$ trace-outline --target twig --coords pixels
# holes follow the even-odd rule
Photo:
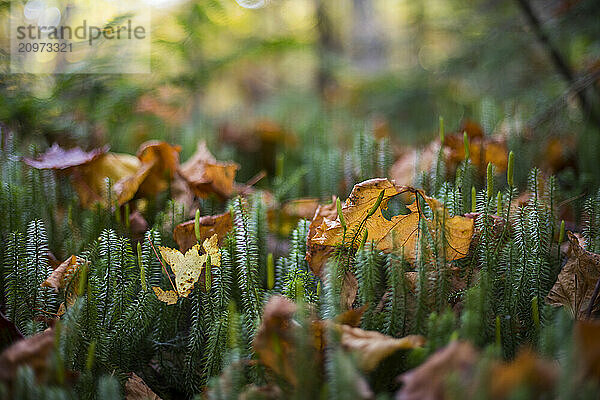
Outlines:
[[[172,281],[170,276],[164,264],[158,254],[153,244],[152,239],[151,241],[149,237],[148,240],[153,250],[163,269],[163,270],[168,278],[175,292],[179,297],[179,294],[175,286]]]
[[[546,48],[555,67],[571,87],[577,84],[575,75],[559,51],[551,41],[549,36],[543,30],[541,21],[535,13],[530,3],[526,0],[515,0],[525,15],[537,38]],[[594,124],[600,127],[600,118],[595,111],[592,105],[583,91],[584,90],[574,91],[579,100],[582,109],[589,117]]]

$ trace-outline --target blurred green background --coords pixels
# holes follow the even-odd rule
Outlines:
[[[152,7],[152,74],[134,75],[41,75],[9,74],[9,53],[2,51],[0,85],[0,120],[20,138],[42,149],[54,142],[67,146],[79,145],[87,149],[108,143],[113,151],[132,152],[147,139],[162,139],[182,145],[183,161],[193,153],[197,141],[204,138],[219,158],[233,159],[242,165],[238,180],[246,180],[262,169],[272,172],[279,157],[290,174],[302,165],[312,164],[344,166],[345,154],[360,145],[356,138],[365,132],[375,132],[375,137],[386,137],[391,160],[408,144],[426,144],[436,135],[439,116],[444,117],[447,131],[455,131],[465,119],[477,121],[487,133],[520,138],[510,146],[520,146],[529,166],[542,163],[550,140],[557,138],[567,176],[577,175],[584,182],[600,182],[600,171],[596,156],[600,138],[600,3],[595,0],[329,0],[217,0],[187,1],[147,0],[148,7]],[[309,169],[305,185],[321,185],[316,194],[331,193],[330,182],[312,183]],[[3,24],[0,48],[10,48],[7,24]],[[1,2],[3,17],[7,17],[11,1]]]

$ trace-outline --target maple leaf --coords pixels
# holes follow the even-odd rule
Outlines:
[[[333,195],[331,204],[319,205],[316,210],[309,226],[309,231],[307,237],[307,246],[306,259],[313,273],[319,277],[326,262],[333,250],[332,246],[326,246],[314,243],[311,239],[316,235],[317,231],[323,223],[325,219],[333,220],[337,217],[336,202],[336,197]]]
[[[205,240],[202,246],[206,252],[202,256],[199,252],[201,248],[198,243],[188,250],[184,254],[176,249],[172,249],[167,247],[159,246],[160,253],[165,261],[170,265],[175,277],[175,290],[164,291],[158,287],[153,287],[153,290],[159,299],[168,304],[175,304],[178,297],[187,297],[192,291],[196,282],[198,281],[210,255],[211,265],[206,267],[210,268],[213,266],[220,267],[221,254],[217,246],[218,238],[216,234],[210,238]]]
[[[334,220],[330,211],[329,217],[316,215],[315,218],[323,221],[311,233],[309,229],[309,243],[324,246],[338,246],[345,240],[345,245],[358,246],[357,235],[368,231],[368,240],[373,241],[377,249],[387,251],[404,247],[407,259],[414,259],[416,255],[416,246],[418,226],[421,219],[425,220],[432,238],[440,236],[442,227],[444,227],[446,260],[450,261],[466,257],[473,234],[473,219],[460,216],[450,217],[441,203],[434,199],[426,196],[422,191],[407,187],[397,187],[390,180],[378,178],[365,181],[354,186],[351,194],[342,207],[342,212],[350,237],[344,239],[344,229],[338,217]],[[389,202],[398,201],[397,195],[403,195],[403,207],[391,207]],[[424,212],[425,205],[431,209],[433,217],[427,219]],[[380,207],[372,213],[371,212],[383,191],[383,195]],[[309,245],[309,251],[314,252],[313,248]],[[313,259],[312,253],[308,259]]]
[[[567,232],[569,243],[568,258],[566,263],[559,274],[557,280],[547,296],[546,301],[550,304],[556,306],[565,306],[576,319],[584,318],[590,303],[596,283],[600,277],[600,255],[585,250],[576,235],[571,232]],[[592,312],[598,309],[598,298],[592,308]]]
[[[200,197],[208,197],[212,192],[223,198],[227,198],[233,193],[234,187],[234,181],[236,173],[239,168],[238,164],[231,162],[218,162],[208,149],[205,142],[199,142],[196,151],[192,157],[179,167],[178,172],[187,182],[196,195]]]

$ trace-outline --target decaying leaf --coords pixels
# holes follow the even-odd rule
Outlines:
[[[372,371],[384,359],[399,350],[413,349],[417,347],[421,347],[425,342],[425,338],[419,335],[412,335],[401,338],[394,338],[380,333],[376,331],[367,331],[346,325],[338,325],[337,328],[341,333],[341,343],[344,349],[354,352],[357,354],[359,367],[365,371]]]
[[[351,271],[346,271],[342,280],[341,286],[340,299],[340,306],[342,310],[347,310],[351,309],[354,302],[356,298],[358,291],[358,280]]]
[[[128,373],[128,379],[125,384],[125,400],[161,400],[159,396],[154,393],[139,376],[134,373]]]
[[[78,147],[70,149],[63,149],[55,142],[47,151],[36,158],[37,159],[24,158],[24,162],[31,167],[38,169],[49,169],[62,170],[89,163],[108,151],[108,146],[91,150],[92,151],[86,152]]]
[[[343,239],[344,234],[339,218],[323,217],[320,225],[315,227],[314,235],[309,237],[309,243],[324,246],[336,246],[341,244],[343,240],[346,245],[358,246],[360,239],[358,235],[364,234],[365,228],[368,232],[368,240],[373,241],[377,249],[387,251],[404,247],[404,254],[409,259],[415,259],[418,226],[421,219],[425,219],[429,232],[433,238],[441,236],[441,225],[444,225],[446,260],[455,260],[467,256],[473,233],[473,219],[460,216],[450,217],[441,203],[434,199],[426,196],[421,191],[408,187],[397,187],[387,179],[371,179],[355,185],[351,194],[342,207],[342,212],[347,225],[346,239]],[[406,195],[405,204],[409,211],[397,215],[383,214],[381,209],[387,209],[389,200],[399,194]],[[382,190],[384,194],[381,205],[374,214],[367,218],[369,212],[376,203]],[[421,198],[432,211],[433,215],[431,219],[426,218],[423,209],[426,204],[419,204],[418,198]]]
[[[54,347],[54,332],[52,328],[19,341],[15,343],[3,351],[0,355],[0,381],[11,381],[15,378],[17,370],[20,366],[28,365],[32,368],[38,378],[44,377],[48,370],[49,364],[49,356]]]
[[[41,285],[43,287],[50,287],[57,291],[65,286],[65,276],[73,273],[74,270],[80,266],[83,260],[74,255],[73,255],[60,264]]]
[[[466,342],[453,341],[449,345],[433,354],[420,366],[401,375],[398,379],[405,385],[396,393],[396,400],[442,400],[447,398],[446,394],[447,390],[447,379],[452,374],[456,374],[461,383],[466,387],[469,387],[474,377],[475,371],[475,367],[479,357],[478,353],[470,343]],[[468,393],[464,393],[465,398],[469,398]]]
[[[204,216],[199,218],[200,236],[199,240],[201,241],[214,235],[217,235],[220,244],[226,235],[232,228],[232,221],[230,212],[225,213],[211,216]],[[173,232],[173,236],[178,245],[181,252],[185,252],[191,248],[198,241],[195,234],[195,220],[187,221],[176,226]]]
[[[169,305],[172,305],[177,303],[178,299],[179,298],[177,293],[173,290],[169,290],[165,291],[159,287],[154,286],[152,288],[158,299],[163,302]]]
[[[350,309],[342,313],[335,317],[334,321],[338,324],[343,325],[347,325],[353,327],[359,327],[362,316],[367,309],[369,305],[366,304],[356,309]]]
[[[196,195],[200,197],[208,197],[212,192],[223,198],[228,198],[233,192],[235,175],[240,166],[232,162],[220,162],[215,159],[208,149],[205,142],[200,142],[195,153],[192,157],[179,167],[179,173],[187,182]]]
[[[315,275],[320,276],[322,270],[326,262],[333,250],[332,246],[325,246],[313,243],[311,239],[315,236],[317,230],[326,218],[330,220],[335,220],[337,216],[336,201],[336,197],[333,195],[331,204],[319,205],[316,210],[309,226],[309,232],[307,238],[307,250],[306,259]]]
[[[71,176],[72,182],[81,202],[84,207],[90,208],[96,203],[105,203],[107,192],[106,179],[108,179],[114,184],[135,174],[141,168],[141,162],[137,157],[127,154],[105,153],[90,162],[74,168],[71,172]]]
[[[524,387],[531,388],[538,398],[542,398],[544,393],[551,397],[551,392],[555,385],[559,375],[558,366],[556,363],[543,359],[530,350],[522,350],[513,361],[502,363],[498,363],[490,370],[490,398],[495,399],[509,399],[513,395],[517,393],[516,391]]]
[[[600,277],[600,255],[587,251],[583,248],[576,235],[571,232],[567,232],[567,236],[569,240],[568,258],[566,263],[558,276],[557,280],[546,298],[547,302],[555,306],[565,306],[576,319],[583,319],[589,306],[596,283]],[[592,311],[596,311],[600,303],[597,298],[595,303],[592,308]]]
[[[191,248],[184,254],[177,250],[166,247],[159,246],[160,253],[165,261],[170,265],[175,277],[175,284],[176,292],[172,291],[164,291],[157,287],[153,287],[154,292],[160,300],[170,304],[175,304],[174,296],[179,297],[187,297],[192,291],[200,276],[210,254],[211,266],[220,267],[221,254],[217,246],[218,238],[216,234],[204,241],[202,246],[205,252],[202,256],[199,252],[201,247],[198,243]]]
[[[141,145],[137,157],[127,154],[107,153],[108,148],[95,149],[87,153],[78,148],[65,150],[54,144],[46,153],[34,160],[26,159],[26,163],[35,168],[42,169],[56,169],[65,170],[71,177],[73,184],[83,206],[89,208],[98,202],[106,205],[107,197],[107,189],[106,180],[109,179],[112,184],[113,198],[120,206],[136,196],[140,197],[154,195],[166,189],[168,184],[167,177],[172,177],[178,166],[178,154],[180,150],[180,146],[173,146],[165,142],[151,141]]]

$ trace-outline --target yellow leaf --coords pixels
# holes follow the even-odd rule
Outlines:
[[[191,248],[183,254],[178,250],[160,246],[159,249],[164,260],[170,265],[172,270],[175,275],[175,282],[176,292],[172,291],[165,292],[158,288],[153,288],[159,299],[168,303],[167,298],[175,302],[173,296],[187,297],[192,291],[196,282],[199,280],[209,255],[211,259],[211,266],[219,267],[221,256],[219,249],[217,246],[219,236],[215,234],[203,242],[202,246],[205,250],[205,254],[200,254],[201,245],[197,243]]]
[[[159,287],[152,287],[153,290],[156,295],[160,301],[167,303],[169,305],[176,304],[178,300],[178,296],[176,292],[172,290],[164,291]]]
[[[187,297],[191,292],[201,273],[207,257],[199,254],[200,245],[196,244],[184,254],[175,249],[159,246],[161,254],[165,261],[170,265],[172,270],[175,275],[175,284],[178,294],[183,297]]]
[[[362,237],[354,237],[360,226],[361,236],[367,229],[369,242],[373,241],[377,249],[388,251],[404,247],[406,258],[414,259],[416,255],[416,245],[419,222],[423,218],[432,237],[441,237],[443,224],[444,229],[446,260],[460,259],[467,255],[473,233],[473,219],[460,216],[450,217],[440,202],[424,195],[422,191],[405,186],[397,187],[387,179],[372,179],[355,185],[351,194],[344,204],[342,210],[347,226],[345,245],[357,247]],[[309,244],[328,246],[336,246],[342,243],[344,232],[338,217],[324,216],[320,225],[315,228],[313,237],[309,236]],[[390,217],[388,204],[395,195],[403,196],[402,202],[406,205],[406,210]],[[366,218],[383,190],[384,194],[381,204],[372,216]],[[431,209],[433,216],[427,219],[423,210],[426,204]],[[422,201],[417,201],[418,196]]]

